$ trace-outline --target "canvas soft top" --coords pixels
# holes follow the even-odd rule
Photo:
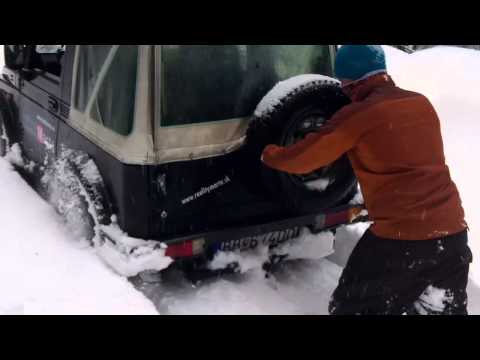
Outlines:
[[[253,113],[239,112],[240,116],[211,119],[207,117],[195,123],[166,124],[161,117],[164,112],[165,99],[158,94],[164,94],[162,87],[166,81],[162,64],[165,46],[157,45],[137,45],[138,51],[136,74],[135,103],[133,117],[133,124],[127,133],[121,134],[101,124],[92,114],[97,106],[97,99],[100,90],[109,92],[108,85],[112,92],[120,86],[113,80],[111,85],[105,80],[109,75],[109,70],[114,64],[123,45],[106,46],[105,59],[99,67],[96,82],[89,85],[88,96],[82,109],[75,105],[85,77],[79,75],[85,67],[83,57],[79,56],[82,47],[92,47],[96,45],[76,45],[75,52],[70,117],[68,121],[76,129],[114,157],[127,164],[160,164],[218,156],[231,152],[240,147],[244,141],[250,117]],[[213,57],[211,67],[219,77],[214,80],[207,73],[202,79],[202,73],[194,82],[188,78],[178,78],[175,83],[187,87],[195,82],[205,84],[209,81],[221,81],[235,76],[221,67],[217,72],[216,66],[223,63]],[[325,63],[322,67],[328,76],[331,69],[331,46],[299,45],[306,48],[299,50],[313,51],[307,47],[316,47],[323,53],[315,55]],[[247,93],[256,91],[256,95],[251,98],[258,102],[276,82],[270,79],[268,89],[257,86],[257,73],[251,73],[251,81]],[[175,110],[175,100],[180,104],[187,100],[180,98],[170,101],[170,111]],[[294,49],[292,44],[284,47],[292,46],[290,59],[295,58],[299,49]],[[284,70],[280,69],[283,77],[288,77]],[[217,100],[215,94],[207,99]],[[212,102],[210,107],[214,108],[216,103]],[[192,59],[191,63],[194,67],[196,62]],[[121,80],[123,73],[116,77]],[[272,45],[263,45],[267,49]],[[243,64],[245,66],[246,72],[251,71]],[[166,47],[176,47],[170,44]],[[231,45],[240,47],[245,45]],[[299,68],[296,72],[304,70]],[[186,62],[188,68],[190,63]]]

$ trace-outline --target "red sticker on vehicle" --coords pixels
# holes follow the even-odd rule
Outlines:
[[[44,144],[45,139],[44,134],[43,127],[39,124],[37,124],[37,140],[40,144]]]

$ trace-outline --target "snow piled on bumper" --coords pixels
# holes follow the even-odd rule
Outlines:
[[[303,228],[299,237],[291,240],[274,249],[269,250],[268,246],[260,246],[253,251],[218,252],[209,264],[211,270],[223,269],[232,264],[237,264],[240,272],[245,273],[250,270],[262,267],[264,263],[268,262],[271,255],[279,255],[277,256],[287,255],[289,260],[307,259],[312,260],[316,260],[324,258],[330,255],[334,252],[333,248],[334,242],[334,235],[330,232],[324,232],[317,234],[312,234],[308,228]]]
[[[166,245],[155,241],[139,239],[131,237],[120,229],[116,223],[108,226],[101,226],[102,241],[96,240],[95,249],[100,258],[116,272],[120,275],[128,277],[135,276],[145,271],[160,271],[166,269],[174,260],[165,255]]]

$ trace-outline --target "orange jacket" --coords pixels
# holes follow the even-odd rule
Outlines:
[[[423,95],[398,88],[388,75],[379,75],[371,78],[357,88],[352,96],[353,102],[336,113],[318,133],[310,134],[303,140],[288,147],[272,145],[267,146],[262,157],[265,164],[273,168],[293,174],[304,174],[332,163],[343,154],[347,153],[362,190],[366,206],[373,224],[371,229],[378,237],[406,240],[432,239],[463,231],[467,227],[459,194],[446,165],[439,120],[433,106]]]

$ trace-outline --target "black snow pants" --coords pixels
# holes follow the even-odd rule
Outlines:
[[[467,295],[466,290],[468,278],[469,265],[472,261],[472,254],[469,248],[467,231],[433,240],[421,240],[407,241],[379,238],[368,229],[354,249],[341,276],[338,286],[332,296],[329,306],[329,312],[333,315],[424,315],[428,314],[451,315],[467,315]]]

